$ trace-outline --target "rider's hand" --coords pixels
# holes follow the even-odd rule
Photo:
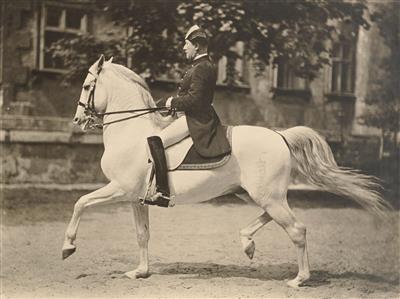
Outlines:
[[[171,108],[168,110],[168,115],[175,116],[177,111],[175,110],[177,109]]]
[[[176,112],[176,109],[171,108],[171,103],[173,98],[172,96],[168,98],[165,105],[168,109],[168,115],[174,116]]]

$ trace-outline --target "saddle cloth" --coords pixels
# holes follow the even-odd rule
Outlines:
[[[216,168],[222,166],[227,163],[229,159],[231,154],[229,154],[211,158],[206,158],[199,155],[193,145],[193,139],[189,136],[178,143],[177,143],[169,147],[165,150],[167,162],[167,164],[169,171],[178,170],[200,170],[211,169]],[[231,146],[232,144],[232,126],[224,126],[226,132],[226,136]]]

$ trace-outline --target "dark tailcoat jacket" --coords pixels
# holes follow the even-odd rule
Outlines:
[[[231,148],[226,136],[226,133],[220,122],[219,118],[212,105],[217,76],[216,69],[207,55],[194,61],[191,67],[184,75],[179,85],[178,95],[171,100],[171,108],[185,112],[190,135],[192,137],[195,149],[202,157],[216,157],[225,154],[230,153]],[[165,99],[158,103],[165,105]]]

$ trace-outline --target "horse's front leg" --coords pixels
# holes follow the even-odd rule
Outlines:
[[[85,208],[95,205],[109,202],[118,199],[126,194],[116,183],[111,182],[107,185],[99,189],[94,191],[79,198],[75,205],[72,217],[66,231],[65,236],[64,242],[62,250],[62,258],[65,259],[74,253],[76,249],[74,242],[76,238],[78,228],[81,217]]]
[[[136,203],[132,203],[133,211],[136,226],[137,242],[138,240],[140,259],[139,266],[135,270],[124,273],[130,278],[145,278],[149,276],[148,255],[148,242],[150,237],[149,228],[149,210],[147,205],[144,206],[140,204]]]

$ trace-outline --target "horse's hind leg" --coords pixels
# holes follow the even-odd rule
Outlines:
[[[253,258],[255,250],[255,244],[253,239],[252,238],[253,235],[266,224],[272,220],[271,216],[266,212],[265,212],[246,227],[241,230],[240,232],[240,236],[243,250],[247,256],[251,259]]]
[[[264,207],[269,214],[288,234],[290,238],[295,245],[297,249],[297,254],[299,271],[296,277],[288,282],[288,285],[292,287],[297,287],[309,279],[310,275],[308,258],[306,238],[306,229],[305,225],[299,222],[294,215],[287,204],[286,198],[284,201],[275,201]]]
[[[62,250],[62,258],[65,259],[74,253],[76,249],[74,242],[76,238],[78,228],[81,216],[85,208],[95,205],[108,202],[124,196],[125,192],[115,183],[112,182],[107,185],[101,188],[83,196],[79,198],[74,207],[74,211],[71,219],[66,231],[65,236],[64,242]]]
[[[148,255],[148,242],[150,237],[149,230],[149,212],[148,205],[144,206],[137,203],[132,203],[133,211],[136,227],[137,240],[139,247],[140,261],[139,266],[135,270],[127,272],[124,274],[130,278],[144,278],[149,276]]]

